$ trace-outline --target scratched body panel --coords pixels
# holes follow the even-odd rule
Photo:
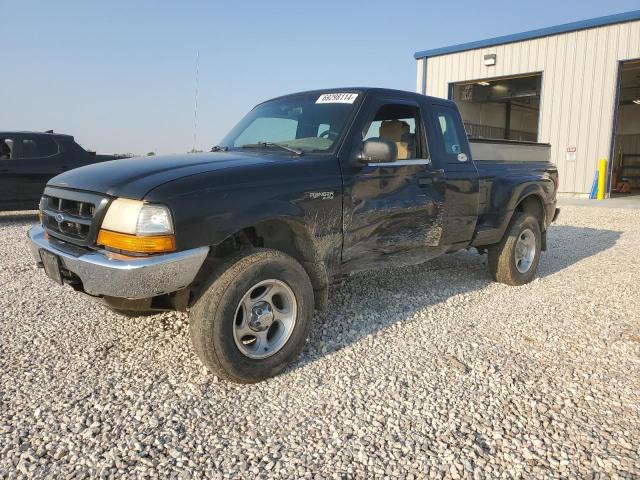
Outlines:
[[[477,168],[471,163],[449,165],[445,166],[446,191],[444,196],[441,244],[450,245],[457,245],[469,242],[472,238],[476,228],[479,197],[479,182]]]
[[[237,231],[274,218],[278,218],[304,229],[314,242],[314,248],[304,245],[316,261],[326,262],[331,269],[339,259],[342,240],[342,181],[337,160],[334,156],[308,155],[296,159],[260,151],[260,155],[246,152],[243,157],[257,157],[252,169],[232,168],[200,174],[195,178],[185,177],[157,187],[146,196],[151,201],[162,201],[170,205],[175,213],[176,231],[182,234],[176,239],[186,248],[201,244],[216,245]],[[266,157],[272,161],[266,162],[259,159]]]
[[[396,264],[400,261],[399,254],[406,258],[418,259],[425,261],[440,253],[439,245],[441,232],[444,194],[444,184],[438,183],[420,187],[416,177],[428,167],[422,163],[421,165],[404,165],[396,167],[366,167],[345,180],[344,230],[345,234],[343,253],[344,268],[348,270],[360,270],[369,269],[384,263]]]

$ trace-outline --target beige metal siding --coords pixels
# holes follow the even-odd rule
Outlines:
[[[544,37],[525,41],[428,58],[426,68],[426,94],[447,99],[450,83],[539,72],[543,73],[539,127],[539,141],[552,143],[552,159],[558,166],[560,173],[560,192],[586,193],[590,191],[598,158],[609,158],[611,143],[619,61],[640,58],[640,20]],[[497,54],[497,65],[485,68],[483,61],[484,54]],[[577,161],[566,162],[566,150],[569,146],[577,148]],[[424,59],[419,59],[417,92],[422,92],[423,66]]]

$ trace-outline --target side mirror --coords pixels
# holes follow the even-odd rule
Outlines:
[[[398,156],[396,143],[379,138],[371,138],[363,142],[362,151],[359,160],[363,163],[388,163],[395,162]]]

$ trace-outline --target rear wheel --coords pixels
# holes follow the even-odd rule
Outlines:
[[[304,346],[310,330],[313,312],[313,292],[310,279],[300,264],[294,259],[279,251],[261,249],[246,252],[228,260],[217,271],[213,282],[196,303],[190,313],[190,334],[195,352],[206,367],[215,374],[228,380],[244,383],[256,382],[277,375],[298,356]]]
[[[516,212],[501,242],[488,248],[489,267],[493,278],[498,282],[516,286],[528,283],[535,277],[541,253],[541,232],[538,219],[532,215],[521,212]]]

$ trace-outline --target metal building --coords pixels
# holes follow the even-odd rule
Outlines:
[[[558,166],[560,174],[560,192],[587,196],[591,190],[598,160],[605,157],[609,162],[608,186],[610,193],[630,189],[632,193],[640,193],[640,10],[453,46],[417,52],[417,92],[453,100],[458,104],[468,131],[473,136],[551,143],[552,159]]]

